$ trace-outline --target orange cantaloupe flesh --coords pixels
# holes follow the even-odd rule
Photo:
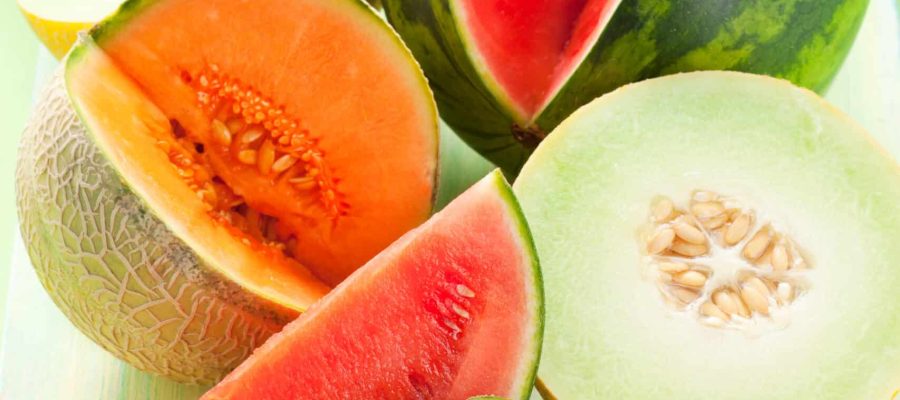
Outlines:
[[[79,58],[67,72],[67,87],[76,107],[97,144],[138,196],[156,213],[165,219],[168,227],[194,250],[200,258],[212,265],[229,280],[284,309],[287,316],[303,310],[328,292],[330,288],[301,267],[281,262],[275,262],[257,249],[244,245],[226,227],[209,217],[203,203],[169,164],[166,154],[161,151],[146,151],[155,149],[155,137],[171,134],[169,123],[165,115],[145,96],[132,80],[123,74],[102,51],[96,50],[88,43],[90,49],[80,52]]]
[[[435,109],[424,80],[409,71],[413,61],[394,36],[384,35],[375,23],[358,24],[359,18],[378,18],[370,9],[358,3],[303,0],[257,0],[251,12],[238,1],[187,0],[175,2],[138,2],[131,18],[96,28],[92,36],[118,67],[134,79],[168,118],[177,120],[189,133],[209,132],[211,119],[198,107],[196,92],[184,78],[214,66],[223,74],[254,88],[300,121],[316,139],[348,209],[345,215],[333,219],[319,208],[316,198],[281,192],[265,178],[237,167],[225,173],[231,177],[229,184],[243,195],[248,204],[293,227],[299,243],[294,257],[331,285],[339,282],[406,231],[420,224],[430,213],[434,189],[437,146]],[[290,16],[306,15],[301,21]]]

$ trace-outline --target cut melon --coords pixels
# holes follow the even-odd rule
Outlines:
[[[88,29],[105,17],[111,14],[121,4],[123,0],[16,0],[19,8],[38,38],[57,59],[64,57],[76,41],[78,33]]]
[[[464,140],[509,174],[515,175],[538,143],[565,118],[583,104],[622,85],[652,77],[694,70],[735,70],[779,76],[815,90],[824,89],[838,69],[859,28],[868,0],[773,0],[756,2],[635,0],[384,0],[386,15],[420,61],[436,94],[442,117]]]
[[[327,2],[283,0],[246,1],[134,1],[94,30],[72,52],[36,110],[23,139],[17,173],[18,202],[22,231],[37,272],[51,296],[73,323],[109,351],[144,370],[191,382],[214,382],[244,359],[257,345],[402,234],[426,220],[432,210],[437,162],[437,119],[434,104],[420,70],[398,39],[367,5],[349,0]],[[282,53],[282,43],[292,43],[293,54]]]
[[[407,234],[332,291],[323,300],[256,350],[251,357],[208,393],[202,399],[463,399],[488,392],[512,399],[526,399],[530,394],[540,350],[543,315],[540,275],[529,232],[512,192],[498,171],[479,182],[424,225]]]
[[[900,270],[896,266],[900,251],[900,168],[861,128],[812,93],[773,78],[729,72],[702,72],[659,78],[628,86],[603,97],[577,111],[544,141],[523,169],[514,187],[532,228],[545,279],[548,315],[540,377],[551,393],[560,399],[816,399],[889,399],[900,386]]]

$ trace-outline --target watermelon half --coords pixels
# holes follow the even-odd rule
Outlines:
[[[777,0],[753,1],[689,0],[384,0],[385,13],[421,63],[434,90],[442,116],[465,141],[511,175],[516,173],[534,148],[559,123],[580,106],[624,84],[662,75],[697,70],[735,70],[781,77],[814,90],[824,89],[840,66],[859,28],[868,0]]]
[[[404,236],[350,277],[280,333],[273,336],[248,359],[202,399],[459,399],[488,394],[511,399],[526,399],[531,392],[540,352],[543,329],[543,296],[539,266],[530,233],[517,202],[502,175],[495,170],[426,223]]]

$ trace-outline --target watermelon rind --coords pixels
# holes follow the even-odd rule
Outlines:
[[[442,117],[467,143],[504,170],[507,176],[515,176],[540,139],[580,106],[625,84],[668,74],[700,70],[730,70],[764,74],[787,79],[798,85],[820,92],[825,90],[849,51],[868,5],[868,0],[777,0],[753,2],[736,2],[676,0],[621,0],[599,37],[583,61],[537,114],[529,118],[520,116],[488,74],[480,55],[467,38],[456,0],[384,0],[384,9],[388,19],[420,61],[434,91]],[[513,134],[521,131],[513,126],[533,127],[535,134],[526,140],[517,140]]]

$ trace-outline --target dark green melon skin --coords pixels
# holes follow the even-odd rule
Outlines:
[[[821,93],[825,90],[849,51],[864,16],[869,0],[622,0],[598,40],[567,82],[535,119],[533,127],[540,132],[549,132],[580,106],[627,83],[674,73],[701,70],[732,70],[776,76]],[[515,176],[540,139],[518,141],[514,134],[516,122],[511,113],[490,92],[475,69],[470,51],[463,42],[459,25],[448,0],[384,0],[384,8],[389,21],[405,40],[425,71],[435,93],[442,118],[471,146],[503,169],[508,176]]]

